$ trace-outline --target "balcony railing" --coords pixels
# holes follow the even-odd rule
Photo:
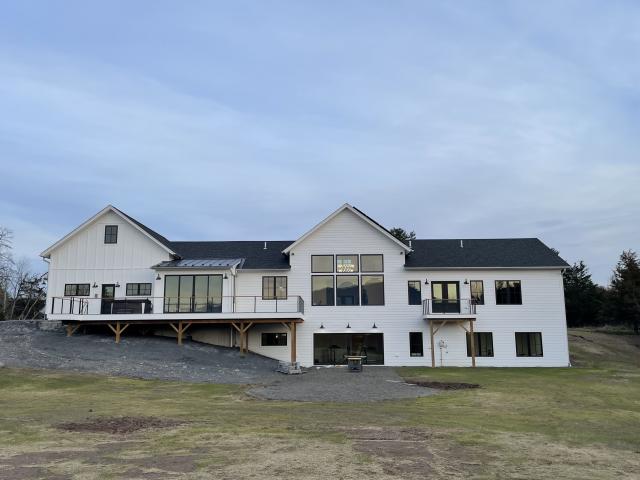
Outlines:
[[[108,299],[84,297],[51,297],[50,314],[82,315],[147,314],[173,314],[192,313],[213,314],[236,313],[304,313],[304,302],[301,296],[291,296],[281,299],[264,299],[260,296],[221,296],[216,297],[153,297],[119,298]]]
[[[468,315],[476,315],[476,304],[474,300],[468,299],[425,299],[423,302],[423,315],[430,315],[438,314],[449,315],[459,315],[463,314]]]

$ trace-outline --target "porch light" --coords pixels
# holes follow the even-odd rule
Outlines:
[[[323,329],[325,328],[322,322],[320,327],[318,328]]]
[[[156,281],[162,280],[161,279],[161,278],[158,272],[156,279]]]
[[[223,279],[228,279],[228,276],[226,272],[223,277]]]
[[[464,284],[466,285],[470,284],[469,283],[468,279],[465,279]]]
[[[119,282],[116,282],[115,286],[116,288],[120,288],[120,286]]]
[[[375,323],[374,321],[372,328],[373,329],[377,329],[378,328]]]
[[[349,322],[346,327],[348,329],[350,329],[351,328]]]
[[[429,283],[427,278],[425,278],[425,285],[428,285]]]
[[[98,286],[96,282],[94,282],[94,285],[93,283],[92,288],[98,288]]]

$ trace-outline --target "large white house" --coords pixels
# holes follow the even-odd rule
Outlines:
[[[200,341],[247,350],[284,361],[298,361],[302,366],[343,364],[347,355],[362,355],[368,364],[402,366],[567,366],[569,362],[562,275],[568,264],[537,238],[417,240],[404,243],[392,236],[388,230],[356,208],[346,203],[295,241],[171,241],[110,205],[40,254],[49,264],[47,306],[47,319],[65,322],[70,336],[79,325],[109,325],[117,340],[137,328],[177,336],[180,343],[185,335]]]

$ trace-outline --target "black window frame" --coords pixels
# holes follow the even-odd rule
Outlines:
[[[274,347],[284,346],[288,346],[288,336],[286,332],[262,332],[261,337],[261,347],[269,347],[276,346]],[[282,339],[284,339],[284,343],[282,343]],[[266,339],[271,339],[270,341]]]
[[[522,280],[495,280],[494,284],[496,305],[522,305]],[[514,299],[512,293],[511,288],[515,288],[509,286],[510,281],[511,282],[517,283],[519,293]],[[505,289],[507,293],[505,295],[499,294],[498,282],[504,282],[507,284]],[[503,290],[502,288],[499,290]]]
[[[356,274],[356,275],[360,273],[360,259],[358,254],[336,254],[334,259],[335,263],[335,273],[338,275],[349,275]],[[353,272],[339,271],[338,266],[338,257],[355,257],[356,265],[355,263],[356,268]]]
[[[413,332],[409,332],[409,339],[410,357],[424,357],[424,343],[423,334],[421,331]],[[414,351],[414,347],[418,347],[418,343],[419,345],[419,349]],[[420,336],[419,337],[419,344],[417,339],[416,341],[416,336]]]
[[[544,357],[543,348],[543,341],[541,332],[515,332],[515,336],[516,354],[517,357]],[[519,347],[522,342],[519,344],[518,337],[522,335],[526,335],[526,352],[520,351]],[[539,338],[539,344],[540,350],[538,355],[536,352],[532,353],[532,346],[534,350],[537,345],[534,339],[533,344],[531,340],[536,338],[536,337]]]
[[[186,274],[173,274],[164,276],[163,301],[163,313],[220,313],[222,310],[222,305],[224,301],[224,278],[222,274]],[[214,299],[218,296],[206,296],[207,300],[205,307],[205,311],[197,310],[198,303],[194,304],[193,301],[206,297],[195,297],[197,277],[207,277],[207,294],[209,292],[212,277],[216,277],[220,282],[220,303],[209,302],[209,298]],[[178,283],[177,297],[167,297],[167,282],[171,279],[177,279]],[[191,284],[191,296],[182,295],[182,277],[192,277]],[[180,310],[185,305],[181,305],[182,299],[190,299],[189,310]],[[171,311],[171,299],[177,299],[176,304],[178,311]]]
[[[473,332],[475,343],[475,357],[494,357],[495,353],[493,343],[493,337],[492,332]],[[471,332],[467,332],[466,337],[467,357],[471,357],[471,345],[470,340],[471,336]],[[483,352],[491,352],[486,354]]]
[[[118,225],[105,225],[104,234],[104,244],[117,244],[118,236]]]
[[[335,273],[335,255],[331,254],[321,254],[319,255],[311,255],[311,266],[310,264],[312,274],[331,274]],[[313,265],[313,261],[314,257],[331,257],[331,271],[314,271]]]
[[[421,286],[422,282],[419,280],[410,280],[407,282],[408,294],[408,305],[422,305]],[[418,288],[417,289],[417,297],[418,295],[417,304],[415,297],[412,303],[412,288],[411,284],[417,284]],[[414,287],[413,292],[416,292],[416,289]]]
[[[336,301],[335,297],[336,291],[336,286],[335,275],[311,275],[311,298],[312,306],[335,306]],[[323,304],[315,303],[314,298],[314,292],[313,285],[315,277],[328,277],[332,279],[332,288],[331,303]]]
[[[144,282],[138,283],[126,283],[126,296],[151,296],[152,284]],[[145,286],[145,291],[142,291],[142,286]],[[147,289],[146,286],[148,286],[148,293],[144,293]]]
[[[274,275],[270,276],[262,276],[262,300],[288,300],[288,277],[283,275],[277,276]],[[269,279],[273,279],[273,291],[271,295],[265,296],[265,280]],[[278,296],[278,290],[277,283],[278,279],[284,279],[284,296]]]
[[[64,295],[62,296],[69,297],[85,297],[90,296],[90,290],[91,286],[90,283],[77,283],[75,284],[65,284],[64,291]],[[86,289],[86,293],[79,293],[80,288],[81,286],[83,291]],[[68,293],[69,290],[74,290],[72,291],[76,293]]]
[[[362,274],[360,280],[360,302],[362,306],[384,306],[386,301],[385,294],[385,280],[383,274]],[[363,294],[364,284],[364,277],[382,277],[382,303],[364,303],[365,295]]]
[[[360,273],[384,273],[384,255],[382,254],[360,254]],[[362,257],[381,257],[381,266],[382,264],[381,270],[377,271],[378,270],[365,270],[363,267]]]
[[[470,280],[469,283],[470,292],[470,296],[471,300],[475,302],[475,305],[484,305],[485,303],[484,284],[483,280]],[[478,282],[481,286],[481,300],[479,301],[474,299],[473,290],[473,284]]]
[[[335,296],[335,306],[359,306],[360,304],[361,293],[360,290],[360,276],[356,273],[352,274],[336,275],[335,278],[334,286]],[[354,277],[356,280],[355,288],[356,292],[356,302],[352,304],[346,303],[339,303],[338,299],[339,299],[338,283],[339,279],[345,277]]]

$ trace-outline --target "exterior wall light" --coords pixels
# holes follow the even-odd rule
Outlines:
[[[349,322],[346,327],[348,329],[350,329],[351,328]]]
[[[120,288],[120,286],[119,282],[116,282],[115,287],[116,288]]]
[[[92,288],[98,288],[98,285],[95,281],[94,284],[93,283]]]
[[[156,279],[156,281],[162,280],[161,279],[161,278],[158,272]]]
[[[228,276],[226,272],[223,277],[223,279],[228,279]]]
[[[465,279],[464,284],[466,285],[470,284],[469,283],[468,279]]]
[[[372,328],[373,329],[377,329],[378,328],[376,324],[375,323],[374,321]]]
[[[425,278],[425,283],[424,281],[425,285],[426,285],[430,284],[429,283],[427,278]]]
[[[322,322],[320,327],[318,328],[323,329],[325,328]]]

